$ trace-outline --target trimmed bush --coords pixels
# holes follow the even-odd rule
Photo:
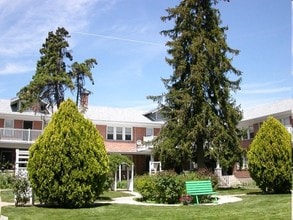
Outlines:
[[[263,192],[276,193],[285,193],[290,192],[292,184],[291,170],[292,162],[292,149],[291,136],[284,126],[276,119],[270,116],[262,125],[251,144],[248,152],[249,170],[251,176],[256,183],[256,184]]]
[[[66,207],[81,207],[88,206],[94,202],[103,191],[104,185],[109,169],[108,158],[102,137],[98,132],[93,123],[89,120],[85,119],[83,115],[79,113],[77,108],[73,101],[69,100],[62,103],[59,109],[53,116],[50,122],[43,133],[29,149],[30,155],[28,163],[29,180],[34,191],[39,198],[40,202],[48,205]]]
[[[6,189],[10,188],[11,189],[13,184],[14,176],[14,174],[10,173],[0,173],[0,189]]]
[[[142,198],[142,200],[147,201],[147,200],[154,201],[156,200],[156,191],[155,180],[156,176],[154,175],[150,175],[146,174],[141,176],[136,176],[134,182],[134,186],[137,191],[141,194]]]
[[[178,203],[180,198],[184,191],[184,182],[182,182],[179,175],[178,175],[174,172],[161,172],[156,175],[155,182],[156,195],[155,200],[158,203],[164,203],[171,204]]]

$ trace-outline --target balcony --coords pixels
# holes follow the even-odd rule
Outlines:
[[[30,143],[36,140],[39,135],[43,132],[42,130],[24,129],[5,128],[0,128],[0,142],[4,141],[7,142],[21,142]]]
[[[140,140],[137,141],[137,149],[138,151],[142,151],[151,150],[153,147],[153,142],[156,137],[157,136],[144,136],[142,141]]]

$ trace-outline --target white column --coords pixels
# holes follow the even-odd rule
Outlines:
[[[132,164],[131,167],[131,178],[129,190],[132,192],[133,192],[133,188],[134,176],[134,164]]]
[[[117,189],[117,170],[115,170],[114,183],[114,188],[113,186],[114,189],[112,190],[116,191]]]
[[[216,166],[215,171],[215,175],[219,177],[222,176],[222,167],[221,169],[219,158],[217,158]]]
[[[121,174],[122,176],[121,171],[121,166],[123,165],[119,165],[119,181],[121,181]]]

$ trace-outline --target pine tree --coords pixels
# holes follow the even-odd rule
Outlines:
[[[73,101],[69,100],[62,103],[58,111],[53,115],[52,119],[44,131],[44,132],[29,149],[30,155],[28,165],[29,180],[34,191],[41,202],[47,205],[55,205],[65,207],[83,207],[92,204],[99,196],[102,193],[104,184],[109,170],[108,158],[102,137],[98,132],[93,123],[78,112],[77,107]]]
[[[220,14],[219,10],[213,8],[214,1],[208,0],[183,0],[174,8],[167,8],[168,15],[161,18],[164,22],[174,20],[174,28],[160,32],[171,39],[165,44],[169,47],[167,51],[170,56],[166,58],[167,63],[173,68],[173,74],[167,79],[163,79],[167,92],[161,97],[151,97],[160,104],[161,113],[167,121],[157,140],[155,151],[167,168],[174,168],[182,169],[182,164],[190,158],[196,161],[200,169],[205,167],[205,158],[208,154],[214,159],[218,158],[224,168],[229,168],[238,158],[240,151],[237,125],[241,118],[241,112],[231,95],[231,91],[236,92],[239,88],[241,72],[232,66],[232,57],[238,55],[239,51],[230,48],[226,42],[226,27],[221,27]]]
[[[281,123],[276,119],[270,116],[262,125],[258,131],[252,143],[248,152],[249,170],[251,176],[259,187],[265,192],[282,193],[286,193],[290,191],[292,184],[291,170],[292,166],[292,150],[291,135]]]
[[[88,77],[90,81],[94,84],[94,82],[91,71],[91,67],[92,69],[97,63],[95,59],[87,59],[82,63],[74,62],[72,65],[72,70],[70,74],[72,79],[74,80],[75,87],[77,91],[76,98],[76,105],[78,106],[79,101],[82,93],[83,92],[87,89],[84,88],[85,82],[85,78]]]
[[[23,87],[17,94],[22,101],[23,106],[22,109],[26,109],[38,104],[42,101],[47,102],[49,106],[52,110],[55,105],[59,108],[62,101],[64,101],[64,93],[67,88],[74,89],[74,86],[68,73],[66,69],[66,65],[65,60],[66,58],[72,61],[72,55],[68,49],[69,45],[66,39],[70,37],[68,31],[64,28],[59,28],[54,32],[49,32],[44,44],[41,46],[44,46],[40,49],[41,57],[37,63],[36,72],[28,86]]]

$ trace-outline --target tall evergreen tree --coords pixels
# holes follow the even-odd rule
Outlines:
[[[75,87],[77,91],[76,98],[76,104],[78,107],[79,100],[82,93],[82,92],[86,90],[84,86],[85,86],[85,80],[86,76],[94,85],[94,78],[93,80],[91,69],[97,64],[96,59],[87,59],[82,63],[74,62],[71,67],[72,67],[71,76],[74,81]]]
[[[182,0],[177,7],[167,9],[168,15],[161,18],[163,22],[174,20],[175,26],[171,29],[160,32],[171,39],[165,44],[169,47],[167,51],[170,56],[166,58],[167,63],[173,68],[173,74],[167,79],[163,79],[167,92],[163,96],[163,102],[160,96],[150,98],[159,102],[162,115],[167,120],[156,142],[155,152],[165,164],[165,168],[175,168],[182,169],[182,164],[188,159],[194,159],[200,168],[206,167],[204,159],[207,155],[219,159],[223,167],[227,168],[237,160],[240,151],[237,125],[241,118],[240,108],[232,97],[231,92],[240,89],[241,72],[231,65],[233,56],[238,55],[239,51],[232,49],[227,45],[225,32],[228,27],[221,27],[220,14],[219,10],[213,7],[216,1],[210,0]]]
[[[36,105],[42,101],[47,102],[52,109],[56,104],[58,108],[64,99],[64,93],[67,88],[73,89],[74,87],[73,83],[66,69],[65,57],[71,61],[73,60],[72,56],[69,50],[68,51],[69,43],[65,40],[70,37],[68,31],[64,28],[59,28],[54,32],[49,32],[44,44],[41,46],[43,46],[40,50],[41,55],[40,59],[37,63],[36,72],[28,86],[23,87],[17,94],[22,101],[23,109],[30,108],[34,105]]]

